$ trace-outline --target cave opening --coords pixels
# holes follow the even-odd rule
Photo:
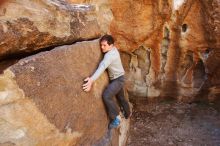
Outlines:
[[[183,24],[182,27],[182,32],[184,32],[185,33],[188,29],[188,25],[187,24]]]

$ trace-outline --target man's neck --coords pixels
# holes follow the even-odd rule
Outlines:
[[[111,51],[114,47],[114,45],[112,45],[109,49],[108,51]]]

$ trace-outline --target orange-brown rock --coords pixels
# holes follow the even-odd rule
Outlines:
[[[210,89],[206,86],[202,87],[206,83],[207,69],[220,63],[219,62],[213,63],[210,67],[206,66],[206,62],[199,54],[210,48],[216,50],[220,50],[219,37],[220,33],[219,12],[220,3],[216,0],[212,1],[201,1],[197,0],[177,1],[170,0],[166,1],[153,1],[149,0],[139,1],[116,1],[112,0],[111,5],[114,18],[111,24],[111,32],[116,38],[116,43],[120,50],[130,53],[130,63],[128,71],[128,88],[131,93],[137,96],[143,96],[147,97],[156,96],[167,96],[171,97],[184,96],[184,97],[189,96],[192,98],[205,88]],[[210,90],[216,93],[219,89],[212,90],[214,86],[218,86],[213,84]],[[217,72],[213,72],[211,76],[216,76]],[[129,59],[125,59],[124,61],[128,61]],[[216,83],[219,81],[215,79]]]
[[[48,47],[66,44],[70,44],[77,41],[82,40],[87,40],[97,38],[100,36],[100,30],[95,16],[94,7],[87,5],[71,5],[63,1],[41,0],[31,0],[33,1],[25,0],[7,0],[6,2],[0,5],[0,59],[6,58],[6,57],[14,54],[34,52],[40,49],[44,49]]]

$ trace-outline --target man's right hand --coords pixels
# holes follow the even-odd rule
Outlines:
[[[89,77],[88,77],[83,81],[87,82],[83,84],[83,89],[85,92],[89,92],[91,89],[93,82],[91,78]]]

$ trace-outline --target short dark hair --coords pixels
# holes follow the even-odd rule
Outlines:
[[[100,44],[102,41],[107,41],[108,46],[109,45],[114,44],[114,39],[111,35],[105,34],[107,35],[102,36],[100,40]]]

